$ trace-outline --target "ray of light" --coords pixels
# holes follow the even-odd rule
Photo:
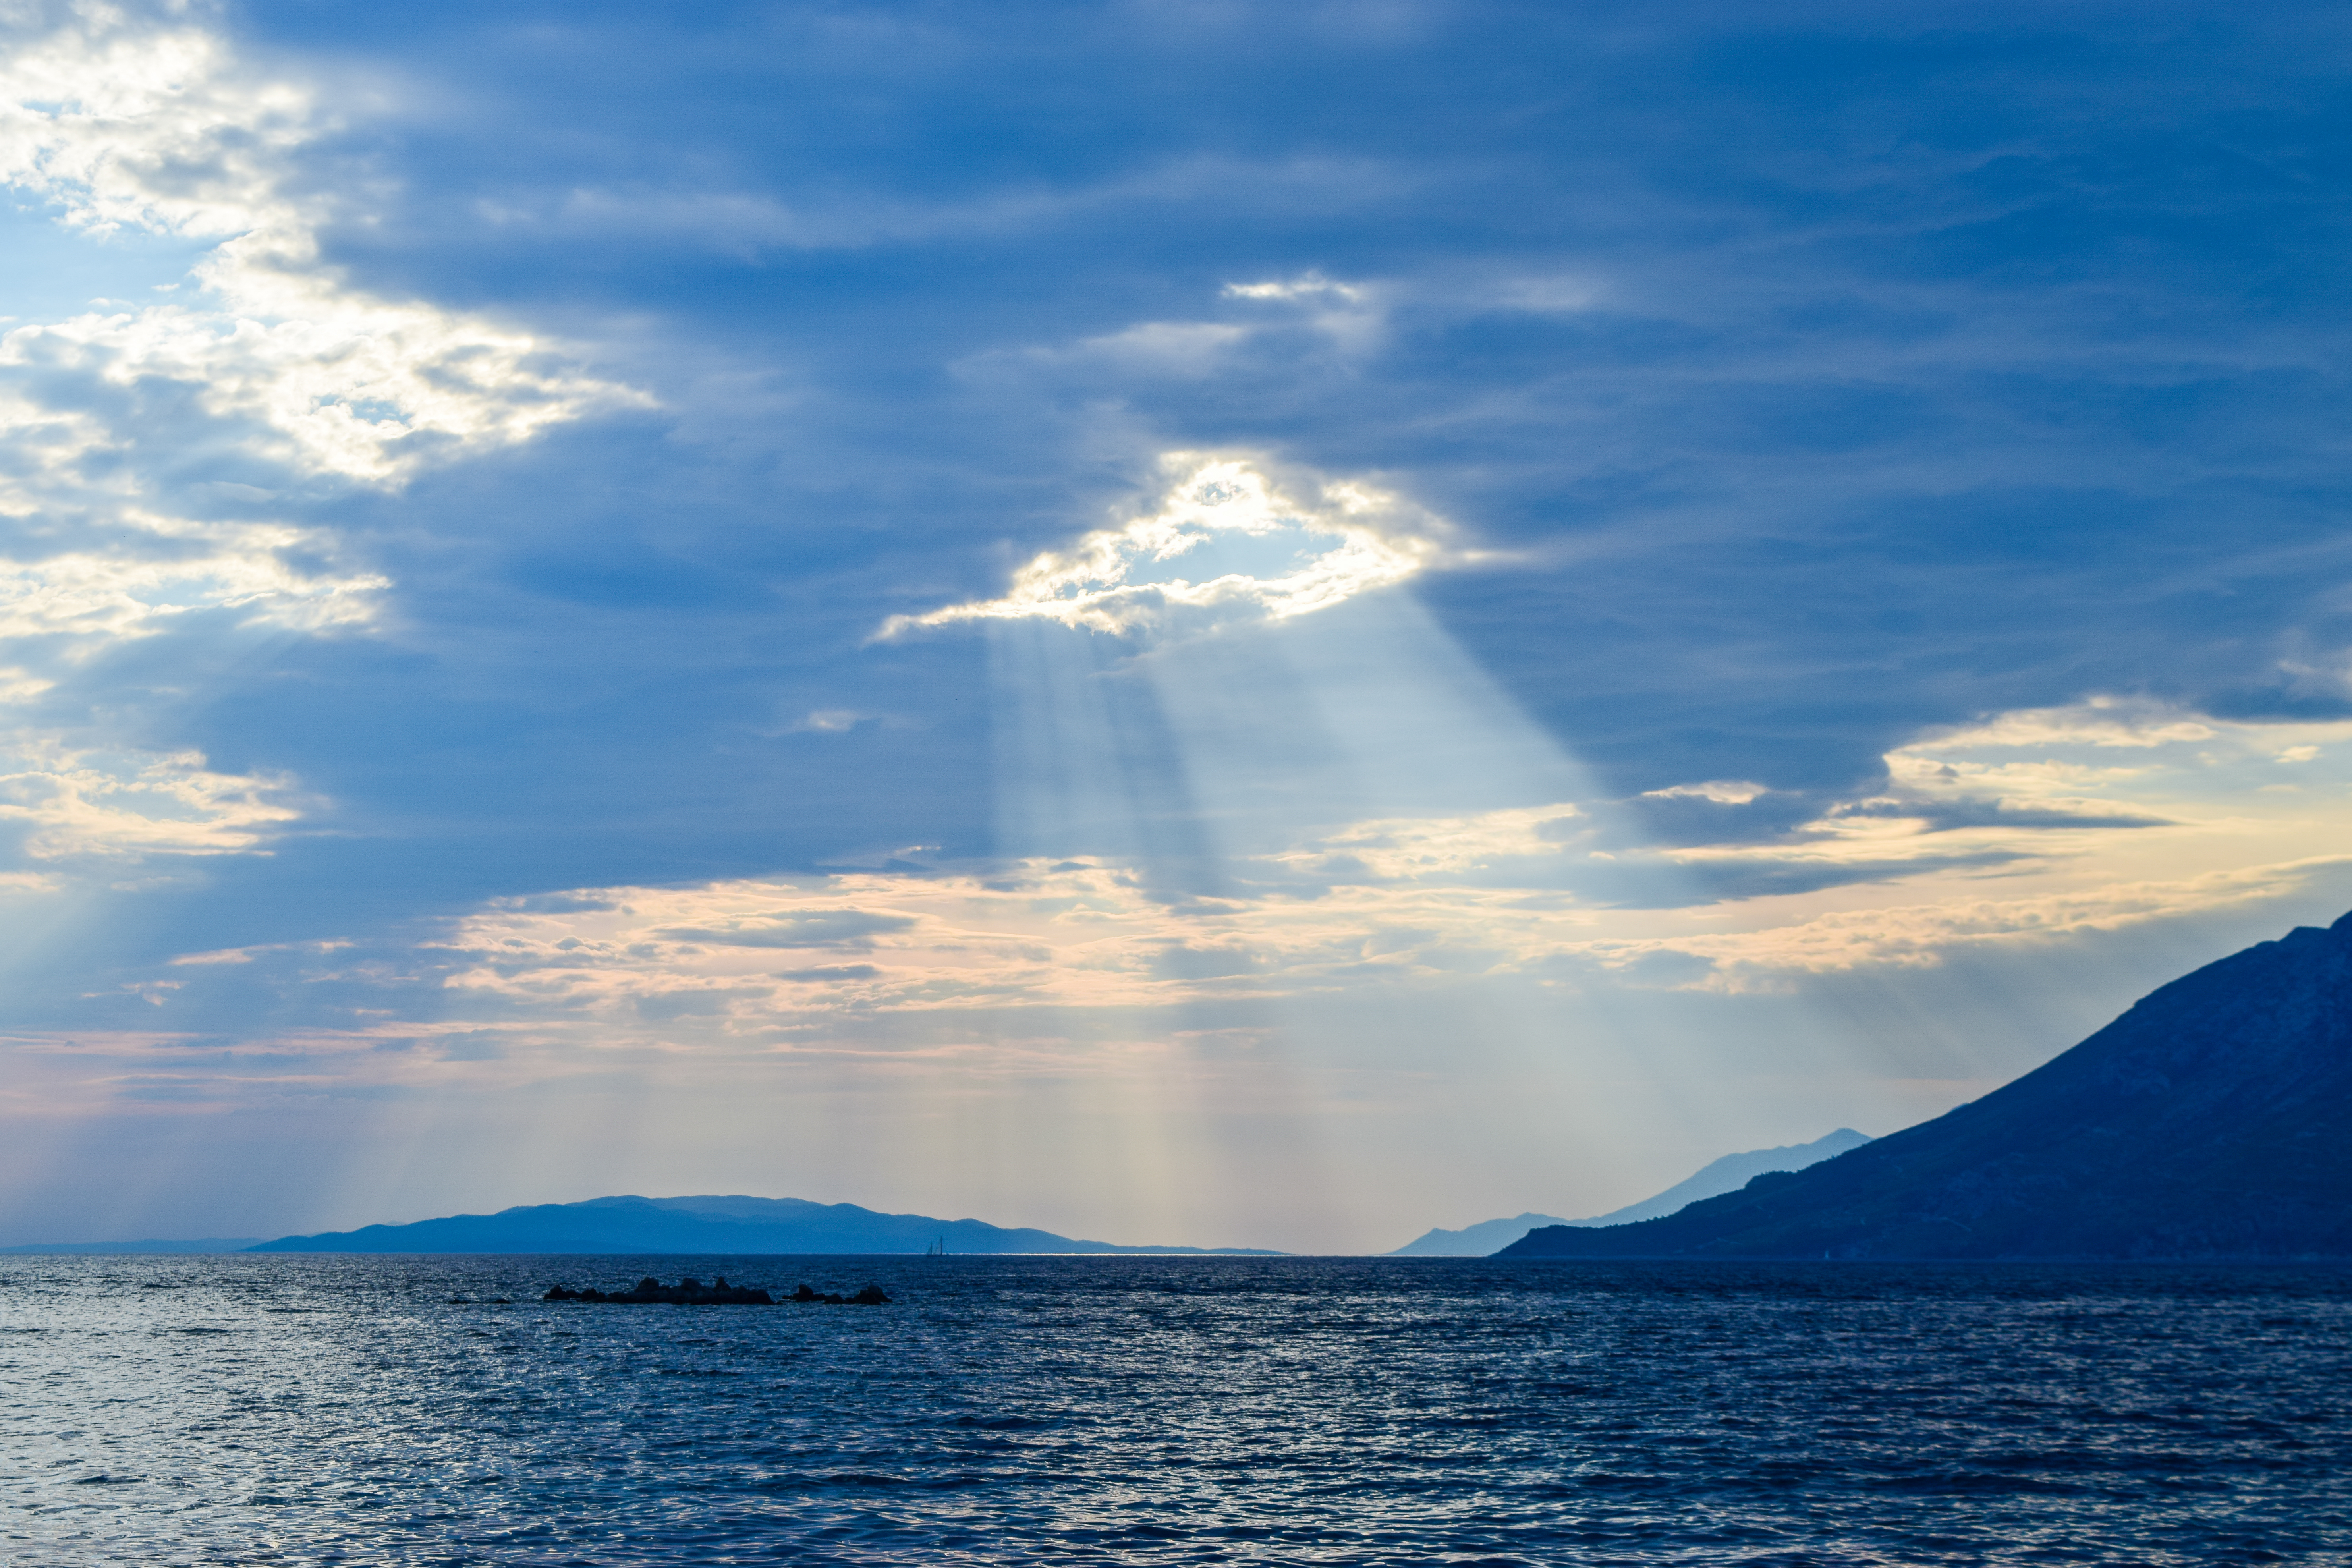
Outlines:
[[[1178,1181],[1193,1192],[1192,1224],[1223,1214],[1238,1224],[1258,1194],[1280,1189],[1294,1237],[1369,1238],[1385,1233],[1372,1171],[1400,1160],[1445,1160],[1444,1151],[1492,1146],[1498,1100],[1511,1085],[1549,1137],[1513,1137],[1486,1172],[1494,1184],[1557,1189],[1565,1171],[1593,1176],[1610,1162],[1630,1099],[1654,1102],[1663,1092],[1640,1016],[1604,1021],[1517,977],[1476,984],[1482,956],[1446,931],[1461,983],[1405,1023],[1369,1020],[1349,1003],[1345,963],[1321,985],[1284,984],[1282,955],[1220,929],[1218,917],[1249,900],[1315,906],[1351,876],[1328,858],[1309,871],[1285,854],[1366,823],[1469,821],[1499,813],[1536,813],[1629,843],[1632,825],[1612,817],[1591,777],[1467,657],[1411,595],[1380,582],[1310,613],[1113,623],[1087,614],[992,614],[988,639],[997,709],[1000,850],[1032,864],[1095,857],[1122,866],[1174,920],[1158,957],[1163,973],[1202,981],[1278,978],[1265,1001],[1111,1011],[1095,1026],[1147,1037],[1159,1050],[1157,1073],[1120,1086],[1137,1099],[1104,1110],[1133,1131],[1103,1149],[1122,1158],[1118,1184],[1137,1193]],[[1117,570],[1126,587],[1185,571],[1282,570],[1315,548],[1312,534],[1265,526],[1244,534],[1247,552],[1183,551]],[[1377,961],[1435,934],[1340,917],[1324,942],[1360,952],[1368,982],[1387,979]],[[1685,878],[1669,862],[1645,872],[1665,902],[1686,897]],[[1442,869],[1449,879],[1477,880],[1475,853]],[[1549,1146],[1559,1169],[1529,1170],[1526,1148]],[[1263,596],[1229,585],[1228,603],[1262,607]],[[1371,833],[1362,850],[1394,848]]]

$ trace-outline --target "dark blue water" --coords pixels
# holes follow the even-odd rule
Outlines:
[[[9,1258],[0,1279],[0,1560],[35,1563],[2352,1563],[2352,1271],[2295,1268],[1655,1265],[1395,1260],[273,1258]],[[622,1287],[648,1273],[837,1290],[877,1280],[899,1300],[888,1308],[574,1306],[529,1300],[553,1281]]]

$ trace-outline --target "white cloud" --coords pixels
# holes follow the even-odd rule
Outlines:
[[[1240,622],[1284,620],[1337,605],[1358,594],[1403,582],[1441,557],[1442,521],[1369,485],[1348,481],[1320,483],[1311,501],[1294,499],[1249,459],[1171,452],[1161,462],[1173,481],[1147,514],[1116,527],[1088,532],[1066,551],[1044,553],[1016,572],[1010,591],[1002,597],[891,618],[878,635],[890,637],[912,629],[992,619],[1043,619],[1113,634],[1178,631]]]
[[[17,547],[0,562],[0,640],[36,638],[80,642],[146,635],[171,616],[199,608],[235,607],[247,619],[307,629],[365,620],[385,579],[362,570],[322,570],[315,563],[336,555],[335,542],[319,531],[276,523],[190,521],[148,502],[137,468],[137,440],[84,412],[47,407],[17,390],[0,387],[0,521],[16,525]]]
[[[0,521],[13,532],[10,553],[0,556],[0,645],[10,663],[0,668],[0,819],[21,858],[38,864],[89,864],[99,871],[127,859],[252,852],[298,814],[290,780],[272,775],[221,774],[193,752],[160,752],[105,739],[108,723],[95,713],[72,723],[68,693],[79,669],[103,650],[159,633],[194,614],[227,612],[238,624],[313,633],[370,620],[385,578],[336,563],[336,542],[318,531],[277,522],[205,521],[177,516],[145,502],[135,465],[118,462],[136,443],[82,413],[46,409],[22,395],[0,389]],[[45,718],[12,717],[39,705]]]
[[[1224,353],[1245,342],[1250,335],[1246,329],[1224,323],[1154,321],[1140,323],[1118,332],[1084,340],[1068,352],[1068,357],[1100,363],[1121,371],[1198,378],[1216,370]]]
[[[1380,347],[1388,325],[1386,292],[1369,285],[1342,283],[1312,272],[1297,279],[1225,284],[1219,297],[1238,304],[1223,320],[1152,320],[1063,344],[985,353],[961,363],[958,370],[984,379],[1044,373],[1132,381],[1139,376],[1198,380],[1227,371],[1270,345],[1288,358],[1301,327],[1318,334],[1344,356],[1359,359]]]
[[[22,834],[21,853],[31,861],[46,863],[93,858],[117,860],[158,856],[207,856],[254,850],[267,834],[299,815],[289,800],[289,780],[264,775],[234,775],[213,772],[200,753],[110,753],[69,748],[55,739],[19,733],[0,745],[0,824]]]
[[[1331,279],[1314,270],[1291,279],[1226,284],[1222,292],[1225,297],[1248,300],[1289,301],[1334,298],[1352,304],[1364,299],[1368,291],[1359,287]]]
[[[2316,872],[2352,866],[2352,855],[2335,855],[2230,869],[2168,880],[2119,883],[2009,899],[1959,898],[1835,910],[1750,930],[1634,939],[1605,938],[1577,942],[1564,949],[1617,969],[1663,951],[1706,959],[1719,966],[1699,987],[1738,990],[1777,973],[1839,972],[1869,966],[1912,967],[1938,964],[1958,950],[1991,942],[2040,941],[2214,911],[2298,892]]]
[[[785,732],[845,733],[856,728],[858,723],[875,717],[857,710],[830,708],[812,710],[801,719],[787,726]]]
[[[0,700],[28,716],[0,720],[0,822],[15,826],[22,856],[45,864],[255,851],[298,813],[290,779],[215,773],[194,752],[159,752],[106,738],[113,721],[94,706],[73,718],[73,673],[108,647],[164,630],[202,611],[310,634],[368,623],[387,580],[351,562],[329,533],[254,515],[291,489],[397,485],[425,464],[512,445],[593,410],[646,399],[587,374],[551,342],[478,315],[366,293],[321,259],[317,236],[330,219],[352,217],[363,193],[304,167],[308,150],[342,125],[316,90],[239,58],[197,7],[30,3],[0,11],[0,180],[50,205],[93,244],[127,228],[208,244],[185,289],[164,284],[155,303],[105,302],[68,320],[16,324],[0,337]],[[238,477],[191,481],[183,471],[193,450],[228,455]],[[224,504],[245,517],[217,521],[200,515]]]
[[[1293,306],[1292,321],[1304,321],[1346,355],[1358,358],[1376,351],[1384,341],[1388,324],[1390,290],[1370,285],[1339,282],[1312,271],[1292,279],[1227,284],[1222,291],[1224,298],[1260,304]]]
[[[1265,857],[1271,862],[1308,877],[1324,877],[1336,868],[1360,868],[1374,879],[1402,883],[1456,879],[1508,867],[1525,872],[1532,866],[1558,859],[1591,824],[1578,805],[1563,803],[1530,808],[1504,809],[1460,816],[1383,818],[1350,824],[1307,845]]]
[[[68,552],[26,563],[0,562],[0,637],[111,641],[151,634],[173,616],[196,609],[230,608],[247,612],[247,618],[307,631],[365,619],[373,613],[373,595],[387,580],[372,574],[306,574],[287,564],[283,552],[314,541],[307,531],[276,525],[198,524],[132,512],[120,518],[113,542],[122,543],[144,532],[143,544],[180,546],[184,552],[167,556],[100,548]]]
[[[1962,751],[2070,747],[2149,749],[2179,742],[2205,740],[2217,733],[2210,722],[2152,701],[2098,697],[2070,707],[2014,710],[1975,724],[1935,731],[1904,748],[1905,755],[1925,755]]]
[[[1680,784],[1644,793],[1644,797],[1664,799],[1697,798],[1723,805],[1747,805],[1770,792],[1768,786],[1747,781],[1713,780],[1696,784]]]
[[[153,376],[194,386],[208,414],[257,421],[273,433],[265,454],[294,468],[371,482],[392,482],[435,457],[506,445],[602,405],[645,401],[641,394],[590,377],[526,333],[428,304],[382,300],[353,289],[320,260],[316,234],[338,202],[295,179],[294,154],[337,125],[307,86],[271,79],[237,60],[218,37],[189,23],[137,20],[114,6],[35,7],[30,26],[19,22],[0,61],[0,179],[63,205],[68,221],[94,234],[125,226],[220,241],[194,270],[210,305],[165,304],[16,328],[0,339],[0,366],[79,371],[122,388]]]

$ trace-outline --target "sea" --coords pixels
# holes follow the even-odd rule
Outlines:
[[[2352,1268],[2284,1266],[1773,1264],[1206,1258],[613,1258],[286,1256],[16,1258],[0,1260],[0,1561],[34,1564],[1296,1563],[1300,1564],[2352,1564]],[[623,1289],[646,1276],[845,1294],[877,1283],[889,1305],[674,1306],[543,1302],[551,1284]]]

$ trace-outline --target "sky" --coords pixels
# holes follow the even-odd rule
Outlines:
[[[1361,1252],[1508,1213],[1600,1214],[1730,1152],[1911,1125],[2029,1070],[2186,969],[2352,908],[2352,534],[2346,526],[2352,21],[2323,5],[1126,3],[380,5],[11,1],[0,34],[0,1242],[285,1234],[622,1193],[793,1195],[1129,1241]]]

